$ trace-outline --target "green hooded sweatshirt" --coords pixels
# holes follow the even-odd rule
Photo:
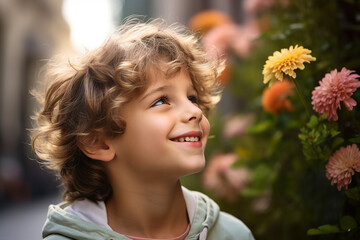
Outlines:
[[[42,235],[44,240],[67,240],[71,239],[82,240],[88,240],[92,239],[101,240],[129,240],[129,238],[111,230],[107,224],[105,204],[103,202],[95,203],[85,200],[84,204],[75,202],[72,206],[66,203],[62,203],[58,205],[50,205],[46,222],[44,226]],[[231,215],[220,211],[218,205],[212,200],[204,194],[194,191],[190,191],[183,187],[183,192],[190,220],[191,227],[186,239],[187,240],[254,240],[251,231],[246,227],[244,223]],[[100,221],[104,222],[99,224],[99,219],[104,218]],[[96,215],[97,220],[91,218]]]

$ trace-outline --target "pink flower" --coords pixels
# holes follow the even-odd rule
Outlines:
[[[246,58],[250,53],[254,45],[254,39],[260,34],[255,24],[249,24],[242,26],[230,23],[231,24],[226,24],[215,27],[205,34],[202,40],[203,44],[209,55],[218,58],[226,57],[226,54],[231,50],[235,52],[239,57]]]
[[[275,0],[244,0],[243,2],[243,6],[244,10],[246,13],[255,14],[262,12],[269,9],[270,8],[275,4]]]
[[[354,71],[349,70],[343,67],[340,73],[336,69],[326,74],[324,78],[319,82],[320,86],[317,86],[312,93],[312,101],[313,109],[321,115],[321,114],[325,113],[328,120],[338,120],[337,109],[341,109],[340,103],[343,102],[347,109],[350,111],[357,105],[356,101],[351,97],[358,87],[360,87],[360,82],[358,79],[360,76],[357,74],[352,74]]]
[[[237,158],[236,154],[231,153],[229,154],[218,154],[213,156],[204,172],[203,177],[203,183],[205,188],[213,191],[220,197],[225,199],[230,202],[234,202],[237,198],[241,189],[243,189],[250,178],[250,174],[248,169],[242,168],[233,168],[232,166]]]
[[[269,209],[271,202],[271,195],[268,191],[267,193],[262,196],[261,196],[257,198],[252,201],[252,207],[255,212],[259,214],[263,214],[264,213]]]
[[[226,121],[223,128],[223,134],[225,138],[229,139],[235,137],[240,137],[245,135],[246,131],[250,124],[252,124],[254,121],[255,116],[252,114],[249,114],[245,115],[238,115],[232,116],[226,120]]]
[[[338,150],[331,156],[327,165],[326,166],[326,177],[330,180],[331,178],[331,185],[337,184],[337,189],[340,191],[343,186],[347,189],[352,180],[352,176],[357,172],[360,172],[360,151],[355,143],[352,146],[348,145],[346,148],[342,147]]]
[[[218,58],[224,57],[231,43],[231,39],[233,39],[236,35],[239,30],[238,26],[234,24],[225,24],[214,28],[207,33],[203,38],[202,41],[206,50],[209,55]]]
[[[240,31],[239,31],[237,36],[233,40],[231,44],[231,47],[233,50],[239,57],[246,58],[250,55],[251,51],[254,47],[255,46],[255,42],[254,40],[259,36],[260,32],[259,30],[256,22],[248,22],[240,27]]]
[[[244,0],[243,3],[243,8],[245,12],[246,13],[250,15],[255,15],[265,12],[274,6],[275,4],[280,3],[282,7],[283,6],[287,6],[289,4],[289,0],[282,0],[279,2],[275,0]]]

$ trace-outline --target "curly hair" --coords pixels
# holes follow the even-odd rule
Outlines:
[[[199,105],[205,115],[220,99],[220,93],[217,78],[223,69],[223,63],[218,60],[209,58],[203,50],[198,38],[184,27],[177,25],[167,26],[162,19],[157,19],[146,22],[141,22],[135,19],[127,21],[97,49],[88,52],[71,60],[61,60],[54,58],[48,61],[45,78],[46,82],[45,91],[37,96],[44,106],[37,113],[35,117],[38,126],[31,131],[31,139],[33,149],[44,165],[55,172],[62,180],[65,187],[64,200],[70,202],[86,198],[95,201],[104,201],[111,195],[112,191],[101,162],[87,157],[78,146],[94,143],[102,136],[113,138],[124,133],[127,124],[118,113],[123,104],[145,91],[153,70],[160,71],[167,79],[183,69],[188,72],[199,97]]]

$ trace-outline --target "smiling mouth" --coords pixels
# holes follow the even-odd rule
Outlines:
[[[181,138],[172,139],[172,141],[177,142],[197,142],[201,139],[198,137],[179,137]]]

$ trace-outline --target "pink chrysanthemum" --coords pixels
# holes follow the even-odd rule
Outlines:
[[[324,78],[319,82],[320,85],[316,87],[312,94],[312,101],[313,109],[321,115],[321,114],[325,113],[328,120],[338,120],[337,109],[341,109],[340,103],[343,102],[347,109],[350,111],[357,105],[356,101],[351,97],[358,87],[360,87],[360,82],[358,79],[360,76],[357,74],[352,74],[354,71],[349,70],[343,67],[340,73],[336,69],[326,74]]]
[[[347,189],[352,180],[352,176],[357,172],[360,172],[360,151],[355,143],[352,145],[348,145],[346,148],[342,147],[338,150],[331,156],[327,165],[326,166],[326,177],[330,180],[331,178],[331,185],[337,184],[337,189],[340,191],[343,186]]]

